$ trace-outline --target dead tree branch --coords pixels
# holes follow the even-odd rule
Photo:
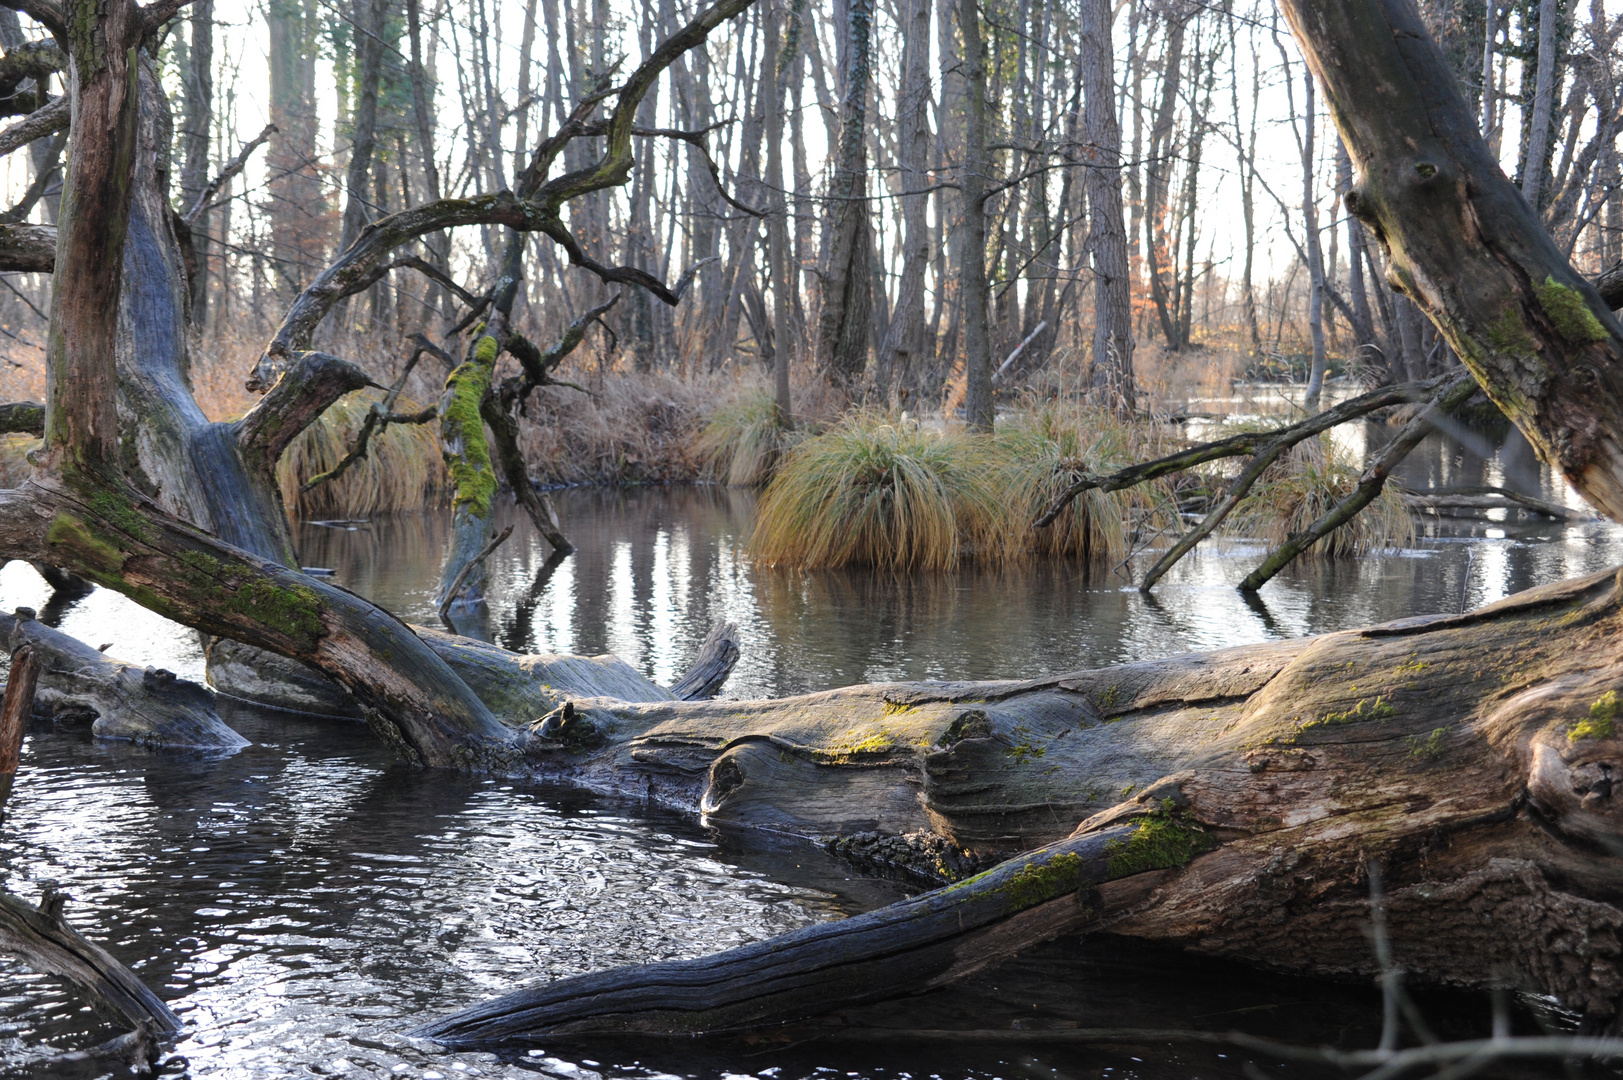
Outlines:
[[[1376,457],[1364,471],[1356,488],[1304,531],[1292,535],[1240,584],[1241,592],[1255,592],[1299,555],[1325,536],[1350,520],[1376,497],[1384,487],[1393,468],[1432,430],[1433,422],[1468,400],[1477,389],[1477,384],[1468,372],[1461,370],[1450,377],[1448,382],[1435,392],[1425,408],[1410,420],[1400,432]]]
[[[211,208],[219,191],[244,169],[253,152],[279,130],[275,124],[267,124],[265,128],[239,151],[209,183],[181,218],[189,226],[195,224],[202,214]]]

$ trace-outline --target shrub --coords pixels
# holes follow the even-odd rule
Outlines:
[[[1299,444],[1270,466],[1224,524],[1230,533],[1260,538],[1276,546],[1292,534],[1303,531],[1356,488],[1362,469],[1327,433]],[[1357,556],[1414,542],[1414,522],[1397,485],[1389,482],[1378,496],[1354,518],[1304,552],[1303,558],[1331,559]]]
[[[1074,473],[1103,474],[1161,455],[1160,435],[1152,426],[1121,421],[1108,411],[1050,405],[1007,419],[994,435],[1004,470],[1007,498],[1021,509],[1024,519],[1020,526],[1030,551],[1114,564],[1126,559],[1130,551],[1135,517],[1145,524],[1159,524],[1162,517],[1174,522],[1169,488],[1157,482],[1118,492],[1087,491],[1075,499],[1049,527],[1033,531],[1028,528],[1070,484]]]
[[[710,476],[734,487],[756,487],[768,481],[791,440],[792,432],[785,428],[773,394],[764,389],[754,389],[743,393],[711,414],[699,438],[698,445]]]

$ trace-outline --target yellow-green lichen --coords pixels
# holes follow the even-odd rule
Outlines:
[[[1106,848],[1109,876],[1113,879],[1153,870],[1173,868],[1185,865],[1197,855],[1211,848],[1211,838],[1197,827],[1181,822],[1175,818],[1170,800],[1165,800],[1159,812],[1141,820],[1133,832],[1127,838],[1113,842]]]
[[[1591,705],[1588,716],[1576,722],[1569,731],[1568,736],[1569,740],[1574,741],[1585,738],[1607,738],[1613,736],[1619,715],[1623,713],[1623,704],[1615,691],[1607,691]]]
[[[1325,714],[1316,720],[1303,725],[1301,730],[1305,731],[1321,725],[1339,725],[1370,721],[1384,721],[1395,715],[1395,709],[1380,696],[1372,698],[1361,698],[1349,709]]]
[[[1540,306],[1564,338],[1576,343],[1606,341],[1610,335],[1579,292],[1547,276],[1543,284],[1534,286]]]
[[[480,412],[480,406],[490,387],[498,346],[495,338],[487,335],[478,339],[472,359],[458,366],[447,379],[445,396],[441,409],[441,431],[446,447],[445,460],[453,485],[453,505],[479,517],[487,516],[498,485]]]

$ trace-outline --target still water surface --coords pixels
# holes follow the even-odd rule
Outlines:
[[[413,771],[393,761],[362,727],[233,709],[226,716],[254,745],[222,761],[164,755],[90,739],[86,728],[35,723],[0,835],[0,869],[8,889],[32,899],[50,882],[71,894],[70,919],[148,979],[189,1024],[170,1067],[193,1076],[502,1076],[1243,1077],[1238,1052],[1165,1043],[1059,1046],[1033,1041],[959,1045],[907,1034],[791,1046],[603,1043],[514,1055],[442,1054],[398,1036],[412,1024],[530,980],[705,952],[882,904],[902,895],[899,884],[863,878],[806,844],[710,828],[680,816],[561,789]],[[1121,573],[1091,577],[1063,564],[909,577],[864,573],[787,573],[754,570],[738,551],[752,505],[748,494],[700,487],[561,492],[558,506],[581,552],[548,569],[544,546],[523,521],[493,562],[492,615],[475,630],[513,649],[618,654],[660,683],[675,679],[717,617],[738,622],[745,651],[727,695],[763,697],[873,680],[1023,676],[1331,630],[1427,612],[1470,609],[1523,588],[1623,563],[1623,530],[1605,523],[1431,520],[1413,549],[1340,565],[1307,565],[1285,573],[1249,604],[1232,589],[1261,551],[1237,541],[1186,561],[1148,598]],[[1239,1028],[1300,1042],[1368,1046],[1379,1036],[1379,1003],[1367,989],[1272,977],[1127,941],[1060,941],[961,986],[855,1018],[891,1029]],[[443,516],[428,513],[345,527],[301,526],[303,561],[336,570],[338,582],[425,623],[446,534]],[[0,965],[0,1061],[24,1075],[47,1047],[75,1048],[113,1033],[64,992],[14,966]],[[46,617],[118,657],[201,677],[201,655],[191,634],[104,591]],[[1570,493],[1514,444],[1480,454],[1439,442],[1415,458],[1406,481],[1413,487],[1493,483],[1570,501]],[[1485,1023],[1486,1004],[1465,995],[1428,998],[1437,1024],[1463,1035]],[[50,592],[29,567],[0,570],[0,605],[46,608]],[[1263,1061],[1275,1077],[1316,1074]]]

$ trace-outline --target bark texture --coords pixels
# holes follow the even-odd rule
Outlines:
[[[1615,520],[1623,517],[1623,329],[1592,286],[1573,269],[1516,187],[1503,175],[1477,130],[1476,120],[1436,45],[1408,0],[1356,0],[1330,5],[1288,0],[1281,5],[1315,74],[1358,174],[1347,205],[1387,250],[1389,279],[1428,315],[1491,398],[1528,438],[1543,459],[1556,466],[1593,505]]]

